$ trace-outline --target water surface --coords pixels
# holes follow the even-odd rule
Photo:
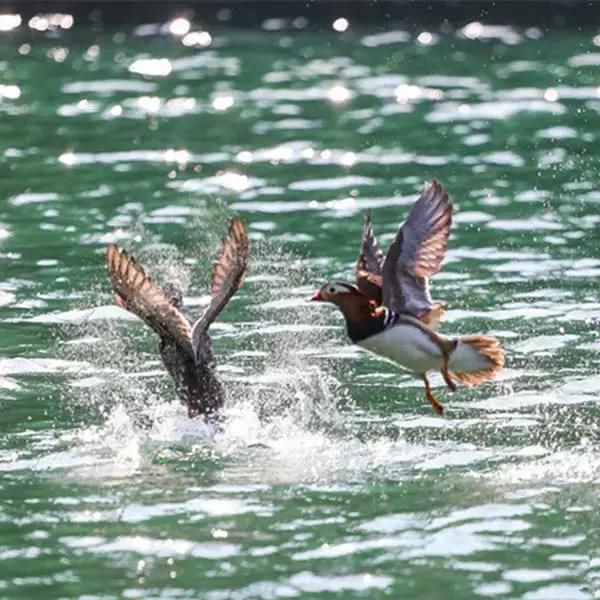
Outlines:
[[[508,598],[574,600],[593,597],[600,591],[599,492],[600,301],[598,294],[600,43],[597,33],[549,32],[472,25],[453,33],[352,28],[344,33],[295,30],[251,32],[223,29],[175,36],[168,25],[105,31],[67,27],[35,32],[24,23],[0,37],[0,153],[3,173],[0,206],[0,376],[2,419],[0,442],[0,596],[8,598],[380,598]],[[371,207],[379,239],[388,244],[425,180],[436,177],[448,188],[457,211],[445,268],[434,280],[434,297],[447,303],[446,333],[490,332],[500,338],[508,353],[507,368],[497,382],[451,394],[434,378],[448,414],[442,419],[431,414],[419,381],[349,345],[337,312],[305,301],[327,277],[351,277],[364,210]],[[175,277],[186,287],[186,303],[193,314],[205,303],[207,274],[229,214],[239,213],[249,226],[254,259],[246,284],[211,330],[222,374],[230,393],[227,425],[218,433],[185,418],[159,361],[152,332],[112,304],[104,269],[104,244],[115,241],[133,251],[160,281]]]

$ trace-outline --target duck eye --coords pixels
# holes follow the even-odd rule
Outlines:
[[[329,290],[330,293],[335,293],[335,289],[334,287],[330,287]]]

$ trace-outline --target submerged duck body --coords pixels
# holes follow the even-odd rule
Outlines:
[[[436,412],[441,413],[444,409],[432,393],[427,374],[431,370],[439,371],[450,389],[456,390],[456,381],[469,385],[476,385],[492,377],[504,366],[504,352],[494,337],[477,335],[453,337],[440,334],[436,330],[443,314],[442,304],[433,302],[430,294],[429,277],[438,272],[446,250],[452,218],[452,206],[444,189],[437,181],[426,186],[385,256],[380,252],[367,214],[356,272],[356,285],[341,281],[332,281],[324,285],[313,297],[313,301],[330,302],[338,306],[345,318],[348,336],[356,344],[420,376],[424,380],[426,396]]]
[[[247,234],[242,221],[236,218],[231,221],[228,235],[224,237],[221,250],[214,264],[211,281],[211,301],[200,317],[193,324],[183,313],[182,293],[177,285],[170,283],[163,288],[157,286],[133,257],[113,244],[107,246],[107,267],[116,302],[119,306],[137,315],[156,332],[159,338],[159,351],[164,365],[174,381],[178,396],[186,406],[190,419],[202,414],[207,420],[217,415],[225,400],[224,388],[218,377],[210,336],[208,332],[210,326],[233,295],[242,286],[249,255]]]

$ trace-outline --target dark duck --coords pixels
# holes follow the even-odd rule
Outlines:
[[[448,387],[453,391],[457,390],[456,381],[468,385],[478,385],[496,375],[504,366],[504,353],[497,339],[489,336],[471,335],[452,337],[436,332],[443,315],[442,304],[433,302],[430,292],[429,278],[439,272],[447,247],[452,218],[452,205],[441,183],[434,181],[427,185],[413,206],[405,222],[400,228],[386,255],[379,249],[368,213],[365,219],[361,247],[355,271],[356,285],[342,281],[329,281],[313,296],[312,300],[332,303],[338,306],[345,318],[348,336],[354,343],[405,368],[423,379],[427,398],[436,412],[443,413],[443,407],[433,394],[427,374],[432,370],[439,371]]]
[[[135,314],[154,330],[159,338],[159,350],[163,363],[174,381],[178,396],[187,407],[189,417],[203,416],[207,420],[214,419],[223,405],[225,397],[223,385],[217,375],[209,328],[243,282],[249,255],[249,246],[245,226],[239,218],[233,218],[230,224],[228,234],[223,238],[221,250],[213,266],[210,288],[211,301],[198,319],[192,323],[183,313],[183,302],[181,289],[175,283],[168,283],[162,288],[157,286],[133,257],[113,244],[108,245],[106,250],[108,272],[117,305]]]

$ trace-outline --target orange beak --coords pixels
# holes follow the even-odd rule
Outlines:
[[[310,301],[325,301],[320,291],[318,291],[311,297]]]

